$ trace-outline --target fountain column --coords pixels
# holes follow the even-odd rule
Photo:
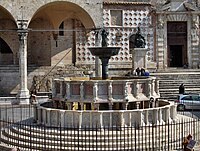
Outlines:
[[[20,80],[20,89],[17,95],[18,98],[20,98],[20,103],[27,104],[29,104],[29,97],[30,97],[28,88],[27,87],[27,34],[28,36],[27,22],[29,21],[25,20],[18,20],[18,23],[19,29],[17,30],[19,38],[20,45],[19,48],[20,57],[19,62]]]
[[[102,79],[108,79],[108,63],[111,56],[117,55],[120,49],[120,47],[107,47],[108,45],[107,40],[108,42],[108,38],[107,37],[109,33],[104,29],[102,29],[101,32],[101,36],[102,36],[101,40],[102,46],[100,47],[93,47],[89,48],[90,51],[95,57],[99,57],[100,61],[101,59],[102,65]],[[96,40],[98,40],[97,38]]]
[[[100,57],[100,58],[102,62],[102,79],[108,79],[108,63],[110,58],[106,57],[104,58]]]

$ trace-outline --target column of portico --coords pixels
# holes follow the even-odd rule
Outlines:
[[[166,63],[164,59],[166,58],[164,58],[165,56],[164,49],[165,45],[164,30],[166,30],[166,25],[165,16],[162,14],[158,14],[158,19],[157,23],[158,21],[157,28],[157,36],[156,34],[157,40],[157,65],[158,69],[162,69],[166,67],[165,66]]]
[[[189,36],[188,39],[190,38],[191,40],[191,45],[189,45],[190,48],[188,52],[189,53],[188,55],[189,59],[188,57],[189,62],[192,62],[188,65],[190,65],[190,67],[195,68],[199,68],[200,64],[199,57],[200,56],[199,49],[199,23],[200,23],[199,19],[199,15],[194,13],[191,15],[193,16],[189,16],[189,18],[191,21],[192,22],[188,22],[188,30],[187,28]]]
[[[17,97],[20,98],[20,103],[25,104],[29,104],[29,91],[27,87],[27,34],[28,36],[27,23],[29,21],[25,20],[18,20],[18,30],[17,30],[19,38],[20,45],[19,48],[19,52],[20,56],[19,63],[20,81],[20,88]]]

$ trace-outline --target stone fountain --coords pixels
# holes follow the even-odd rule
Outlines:
[[[159,81],[154,77],[135,76],[125,77],[108,77],[108,65],[110,57],[118,54],[120,47],[107,47],[107,38],[108,32],[103,28],[101,33],[102,39],[102,47],[93,47],[89,49],[94,56],[98,56],[102,63],[102,78],[76,77],[62,77],[53,80],[52,93],[52,101],[41,104],[36,108],[35,115],[35,119],[38,124],[44,124],[48,126],[77,127],[96,127],[98,128],[114,126],[132,126],[130,127],[163,123],[164,122],[174,121],[176,117],[176,107],[167,101],[159,100]]]

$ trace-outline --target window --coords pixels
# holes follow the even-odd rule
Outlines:
[[[111,18],[111,26],[122,26],[122,10],[110,10]]]
[[[181,99],[182,100],[192,100],[192,97],[190,96],[186,96]]]
[[[199,97],[200,96],[192,96],[193,100],[198,101],[200,100]]]

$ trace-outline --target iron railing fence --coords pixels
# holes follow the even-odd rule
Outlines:
[[[163,123],[159,125],[154,125],[142,126],[135,128],[136,126],[132,127],[126,126],[113,126],[98,128],[94,127],[83,127],[79,128],[75,127],[68,128],[60,126],[56,127],[44,125],[39,125],[34,121],[33,116],[33,109],[31,105],[27,107],[8,107],[0,108],[1,117],[0,124],[1,133],[0,134],[0,143],[23,150],[32,151],[38,150],[43,151],[156,151],[179,150],[183,148],[182,141],[183,143],[183,138],[190,134],[192,135],[194,140],[198,142],[200,141],[200,120],[188,117],[180,119],[174,122],[170,121]]]

